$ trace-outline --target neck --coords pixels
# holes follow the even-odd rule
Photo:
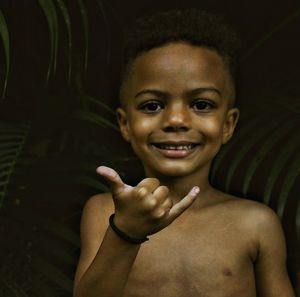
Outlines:
[[[179,201],[186,196],[189,192],[194,186],[198,186],[200,189],[200,193],[198,199],[193,203],[192,208],[199,207],[202,205],[206,204],[206,203],[211,195],[209,194],[214,190],[210,184],[208,179],[209,171],[210,166],[206,166],[208,167],[203,169],[192,173],[188,175],[180,176],[166,176],[159,174],[151,173],[146,171],[146,177],[155,177],[159,179],[162,185],[167,186],[171,194],[169,194],[173,201],[174,204]]]

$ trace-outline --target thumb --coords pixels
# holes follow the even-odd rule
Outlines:
[[[170,209],[169,216],[170,223],[183,213],[186,209],[190,207],[196,199],[200,191],[200,188],[196,186],[190,190],[190,191],[184,198],[177,203]]]
[[[109,167],[103,166],[99,166],[96,170],[97,173],[104,177],[109,184],[113,193],[118,195],[119,194],[124,190],[125,186],[124,182],[122,180],[117,172],[113,169]]]

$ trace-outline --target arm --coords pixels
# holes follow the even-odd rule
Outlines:
[[[118,237],[108,226],[108,214],[102,213],[101,200],[108,197],[96,197],[89,200],[84,208],[81,223],[81,253],[76,272],[74,284],[74,296],[84,296],[91,297],[95,296],[99,297],[104,296],[121,296],[129,274],[139,249],[141,245],[134,245],[127,242]]]
[[[257,232],[258,236],[259,252],[255,267],[256,271],[257,292],[259,297],[295,297],[288,275],[286,269],[286,253],[285,240],[280,222],[276,214],[270,208],[266,208],[257,216]]]
[[[95,199],[91,199],[87,204],[84,210],[82,218],[81,229],[82,250],[75,278],[74,297],[118,297],[122,296],[128,277],[140,247],[140,245],[130,243],[120,238],[108,225],[108,217],[113,211],[113,207],[104,214],[100,214],[100,206],[95,204]],[[111,186],[113,200],[115,208],[115,217],[114,221],[118,228],[133,238],[141,238],[158,232],[170,224],[190,206],[194,202],[199,190],[192,190],[180,201],[174,205],[168,195],[168,190],[165,186],[160,186],[158,180],[153,178],[147,178],[142,181],[135,187],[124,184],[118,174],[112,169],[105,167],[100,167],[98,173],[105,177]]]

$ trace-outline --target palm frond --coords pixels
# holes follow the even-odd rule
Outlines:
[[[33,263],[33,269],[37,271],[36,272],[41,274],[45,276],[48,279],[53,282],[61,288],[70,293],[72,293],[73,287],[73,281],[70,277],[66,275],[59,269],[51,263],[50,263],[37,255],[36,255],[33,260],[32,265]]]
[[[30,297],[55,297],[59,296],[58,291],[56,288],[54,288],[53,284],[48,281],[47,278],[38,273],[32,273],[29,280],[31,287]]]
[[[298,203],[296,213],[296,218],[295,216],[296,222],[296,226],[297,238],[300,243],[300,199],[298,199]]]
[[[87,70],[88,60],[89,42],[89,33],[88,18],[87,11],[83,1],[82,0],[78,0],[80,11],[82,18],[84,30],[85,47],[85,51],[84,58],[85,56],[84,63],[84,69]]]
[[[82,176],[77,179],[78,183],[88,186],[97,190],[100,190],[102,192],[109,192],[110,190],[106,185],[91,177],[87,176]]]
[[[282,170],[294,152],[299,151],[300,139],[298,133],[293,133],[291,137],[286,143],[284,147],[280,152],[277,157],[269,171],[269,174],[267,179],[263,197],[263,201],[265,204],[269,204],[271,197],[271,195],[274,185]]]
[[[8,76],[9,72],[10,64],[10,43],[9,34],[6,22],[4,17],[1,11],[0,12],[0,35],[2,39],[4,47],[5,56],[6,62],[6,72],[5,77],[3,90],[2,94],[2,98],[6,97],[5,96],[7,85]]]
[[[71,20],[69,12],[63,0],[56,0],[59,7],[63,16],[64,22],[67,30],[67,34],[68,38],[67,37],[68,43],[68,66],[69,64],[68,71],[68,81],[69,83],[71,79],[72,65],[72,43],[73,43],[72,39]]]
[[[289,116],[285,114],[285,115],[278,119],[278,121],[273,125],[275,126],[269,125],[262,126],[259,130],[257,130],[255,134],[252,133],[251,137],[249,137],[244,141],[243,142],[243,146],[242,146],[234,157],[232,161],[226,177],[225,187],[226,191],[229,191],[230,186],[234,173],[235,173],[237,168],[241,161],[246,155],[256,144],[264,139],[275,129],[279,126],[281,125],[282,121],[285,121],[283,120]]]
[[[42,249],[43,253],[50,257],[54,257],[61,263],[67,264],[69,265],[73,265],[75,264],[75,260],[71,252],[70,251],[58,244],[56,244],[52,241],[54,240],[50,240],[47,238],[44,242],[39,244],[39,247]]]
[[[58,28],[58,18],[55,6],[52,0],[39,0],[39,3],[46,17],[48,24],[50,32],[50,58],[47,75],[46,82],[48,83],[51,74],[51,70],[52,68],[54,74],[56,71],[57,60],[58,44],[59,33]]]
[[[86,95],[82,95],[81,97],[80,95],[80,99],[88,103],[92,103],[100,107],[111,114],[111,115],[115,116],[115,111],[112,109],[99,98],[94,97]]]
[[[248,189],[249,187],[254,174],[261,162],[273,148],[276,144],[282,140],[287,134],[291,134],[288,132],[292,132],[297,122],[299,125],[299,119],[297,118],[284,123],[279,129],[277,129],[273,130],[266,138],[264,142],[251,160],[251,163],[247,169],[245,175],[243,183],[243,196],[247,196]]]
[[[73,116],[75,118],[87,121],[98,125],[105,128],[111,128],[116,131],[119,132],[119,128],[112,122],[92,112],[87,111],[83,110],[79,110],[74,113]]]
[[[277,213],[281,219],[283,216],[289,193],[295,182],[300,173],[300,155],[298,152],[298,154],[294,159],[291,165],[290,166],[288,171],[284,179],[281,191],[279,195],[279,198],[277,208]]]
[[[243,61],[244,60],[248,58],[254,52],[264,44],[272,37],[279,31],[287,26],[292,21],[300,16],[300,9],[299,9],[294,12],[283,19],[280,23],[273,27],[273,29],[262,37],[257,41],[255,43],[244,55],[241,60]]]
[[[30,297],[26,293],[15,281],[11,280],[7,280],[4,275],[1,275],[1,279],[0,284],[1,289],[0,290],[1,296],[10,297]]]
[[[24,145],[26,141],[29,130],[29,125],[9,125],[5,123],[0,123],[0,130],[1,134],[0,145],[0,162],[1,166],[0,179],[0,208],[2,207],[4,202],[4,198],[6,194],[9,183],[17,161],[20,155]]]
[[[265,118],[259,117],[253,117],[253,116],[249,114],[245,119],[243,122],[243,129],[238,129],[235,133],[233,139],[230,140],[227,144],[223,146],[221,150],[217,155],[213,163],[213,166],[211,172],[211,180],[213,181],[220,166],[222,166],[224,158],[229,154],[230,154],[233,147],[238,146],[239,143],[243,143],[248,139],[249,139],[253,132],[256,128],[261,126],[265,120]],[[252,119],[250,120],[247,119]]]
[[[110,25],[109,25],[107,17],[105,11],[104,7],[103,2],[102,0],[98,0],[97,2],[99,6],[101,13],[105,26],[105,30],[107,38],[106,62],[108,67],[109,67],[111,59],[111,38]]]
[[[78,235],[73,231],[62,224],[48,218],[37,216],[39,215],[35,214],[34,219],[35,223],[38,223],[43,229],[48,231],[55,235],[56,237],[60,238],[76,247],[80,247],[80,239]]]

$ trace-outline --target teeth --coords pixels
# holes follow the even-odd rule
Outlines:
[[[159,144],[159,146],[161,149],[168,150],[190,150],[194,147],[193,146],[192,144],[184,145],[171,145]]]

